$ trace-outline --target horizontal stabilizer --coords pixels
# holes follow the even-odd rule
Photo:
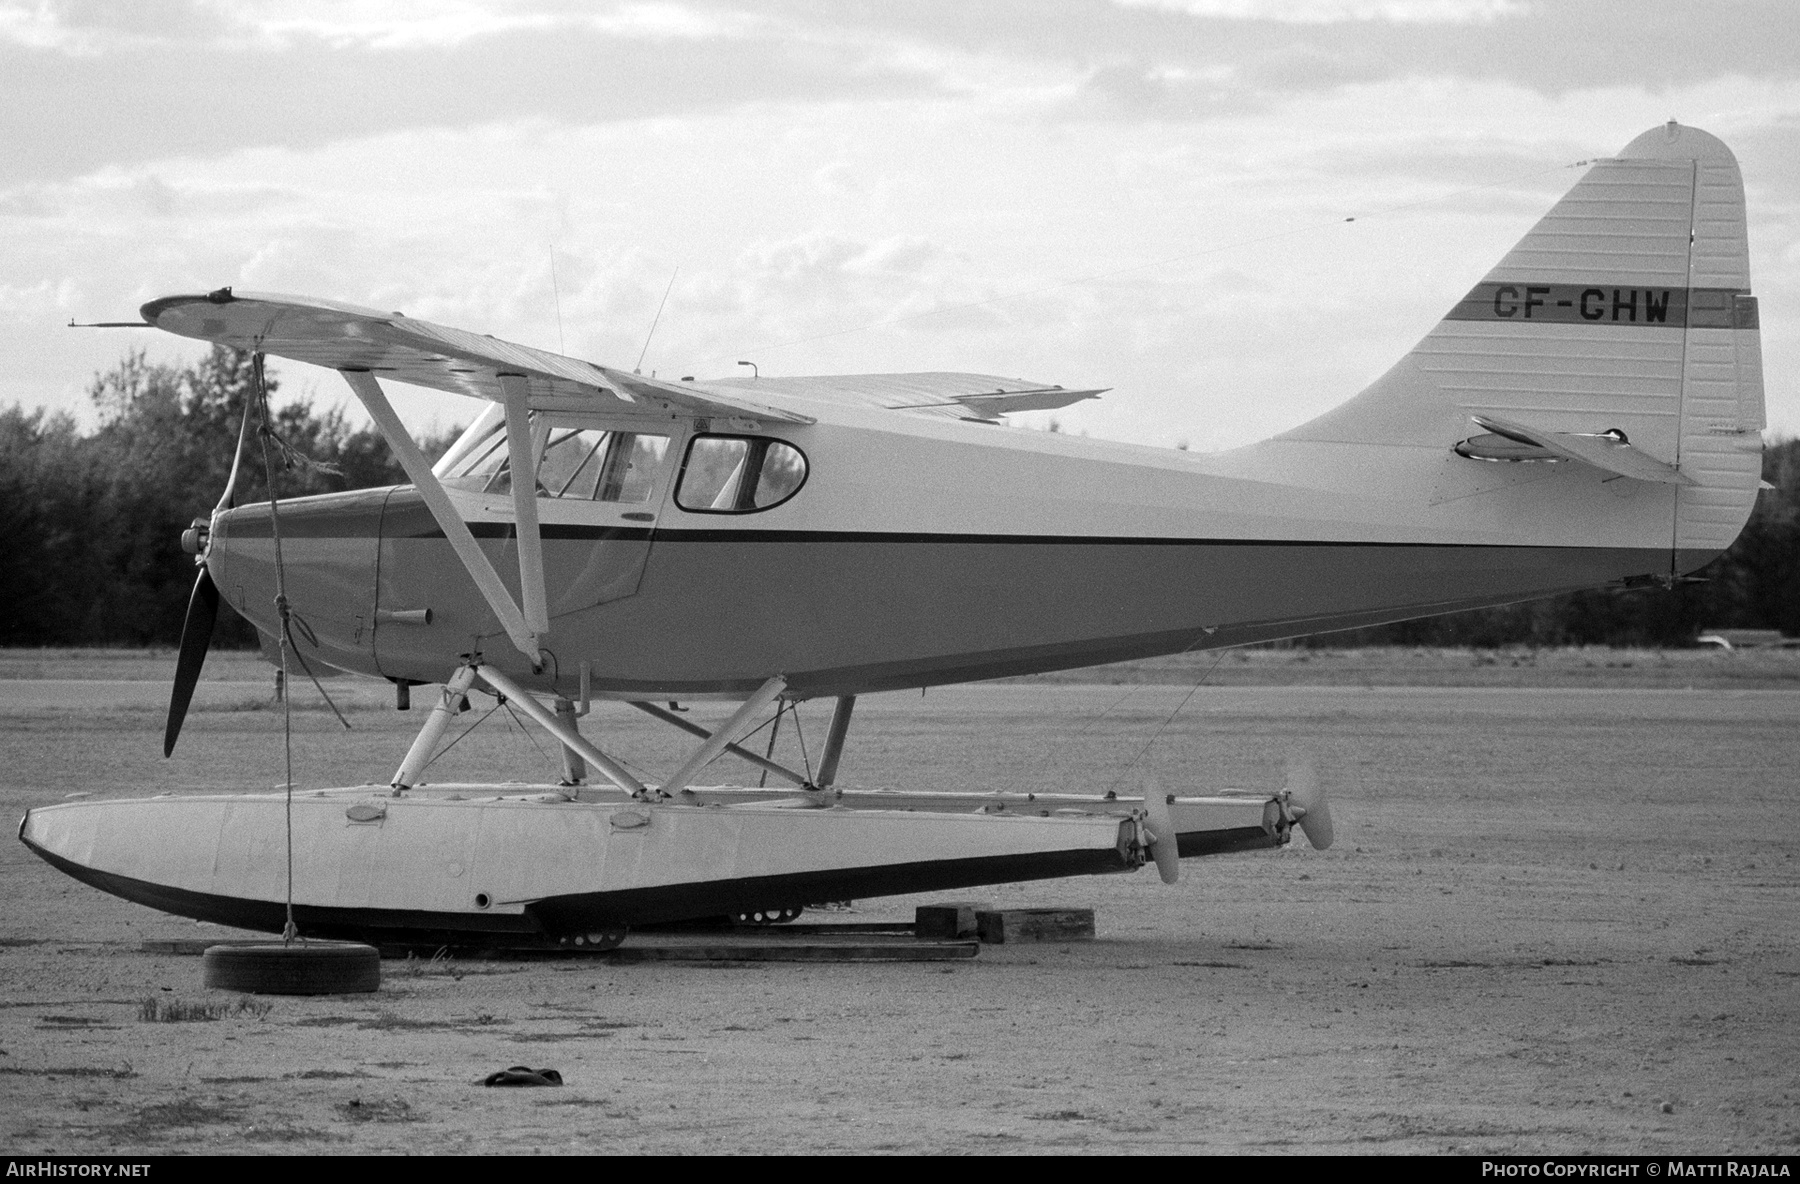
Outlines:
[[[971,413],[982,418],[992,418],[1006,413],[1058,409],[1086,399],[1096,398],[1108,388],[1085,390],[1069,390],[1059,387],[956,395],[951,398]]]
[[[1475,415],[1472,419],[1487,430],[1512,440],[1540,448],[1565,459],[1583,463],[1616,475],[1661,484],[1694,485],[1694,481],[1673,467],[1632,446],[1621,431],[1592,434],[1555,432],[1492,416]]]

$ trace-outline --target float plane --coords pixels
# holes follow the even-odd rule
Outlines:
[[[834,782],[858,696],[1303,636],[1600,587],[1683,579],[1729,547],[1758,497],[1764,419],[1757,302],[1750,290],[1743,183],[1730,150],[1707,133],[1670,122],[1599,162],[1392,370],[1336,409],[1263,442],[1213,455],[1135,446],[1006,427],[1008,413],[1062,407],[1102,392],[964,372],[662,380],[354,304],[225,290],[149,301],[142,320],[169,333],[336,369],[384,435],[410,484],[219,509],[189,533],[199,565],[166,738],[174,745],[220,600],[279,637],[278,559],[295,653],[308,664],[439,690],[415,743],[381,784],[292,794],[293,915],[304,935],[455,944],[614,945],[631,926],[721,915],[789,916],[807,903],[1135,869],[1151,861],[1172,881],[1180,858],[1279,845],[1297,824],[1318,847],[1331,841],[1325,800],[1304,783],[1272,795],[1017,795],[843,790]],[[284,928],[284,794],[172,794],[31,809],[19,837],[52,865],[100,889],[183,916],[272,932]],[[558,785],[431,785],[424,774],[470,694],[502,695],[561,744],[565,775]],[[641,778],[579,730],[586,708],[625,702],[695,735],[692,753],[658,780]],[[388,379],[485,402],[485,409],[439,461],[428,463],[387,401]],[[772,708],[820,697],[836,703],[818,767],[794,771],[737,743]],[[754,761],[783,788],[701,784],[709,764],[728,753]],[[741,704],[721,726],[700,727],[662,704],[712,698]]]

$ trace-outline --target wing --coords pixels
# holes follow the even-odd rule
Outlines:
[[[1030,381],[977,374],[945,372],[920,373],[715,379],[706,384],[707,390],[741,392],[750,397],[766,397],[790,406],[810,402],[878,408],[992,422],[1008,412],[1055,409],[1098,396],[1108,388],[1073,390]]]
[[[685,414],[712,417],[810,424],[812,417],[729,392],[644,377],[463,330],[352,305],[291,296],[232,292],[228,287],[207,295],[179,295],[152,300],[140,309],[146,322],[172,333],[339,370],[367,370],[382,378],[461,395],[502,402],[500,375],[522,375],[528,380],[529,402],[533,409]]]

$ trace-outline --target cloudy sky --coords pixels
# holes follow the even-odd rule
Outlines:
[[[675,283],[643,365],[666,376],[730,374],[741,357],[774,374],[956,369],[1115,389],[1104,400],[1059,414],[1069,429],[1158,445],[1231,446],[1295,424],[1351,395],[1408,349],[1581,173],[1577,165],[1672,117],[1716,133],[1735,149],[1747,178],[1772,427],[1800,434],[1800,4],[1772,0],[919,0],[915,3],[525,0],[0,0],[0,401],[86,415],[90,377],[139,342],[157,358],[188,359],[198,347],[146,331],[69,331],[67,319],[121,319],[153,296],[231,286],[371,304],[615,365],[634,365],[666,287]],[[448,395],[403,400],[415,425],[466,421],[472,409]],[[286,393],[342,401],[335,375],[286,365]]]

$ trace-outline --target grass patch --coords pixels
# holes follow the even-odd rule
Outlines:
[[[346,1142],[347,1136],[321,1129],[294,1126],[262,1127],[251,1126],[244,1129],[239,1136],[246,1142],[261,1143]]]
[[[259,1019],[266,1017],[273,1009],[273,1003],[256,999],[244,999],[233,1002],[198,1002],[152,997],[141,1001],[138,1014],[139,1021],[164,1023],[185,1022],[205,1022],[249,1016]]]
[[[234,1117],[233,1112],[223,1107],[208,1106],[189,1098],[180,1098],[170,1102],[152,1104],[141,1108],[138,1115],[139,1122],[153,1126],[194,1126],[227,1122]]]
[[[55,1077],[59,1076],[122,1079],[130,1079],[138,1076],[130,1062],[126,1061],[115,1067],[96,1067],[86,1066],[35,1068],[12,1066],[0,1066],[0,1074]]]
[[[485,1027],[508,1024],[509,1020],[499,1019],[488,1013],[457,1020],[419,1020],[403,1017],[390,1012],[383,1012],[374,1017],[358,1021],[359,1030],[396,1031],[475,1031]]]
[[[140,1108],[132,1121],[110,1129],[109,1133],[117,1137],[153,1142],[173,1131],[208,1125],[219,1125],[236,1121],[239,1112],[220,1106],[211,1106],[183,1097],[167,1102],[151,1104]]]
[[[441,947],[427,959],[418,958],[414,952],[408,951],[405,966],[406,971],[411,977],[440,976],[447,976],[459,982],[465,972],[461,967],[456,965],[447,947]]]
[[[390,1099],[377,1099],[365,1100],[359,1097],[333,1107],[343,1120],[360,1123],[367,1122],[392,1123],[417,1121],[417,1117],[408,1103],[402,1098],[397,1097]]]

